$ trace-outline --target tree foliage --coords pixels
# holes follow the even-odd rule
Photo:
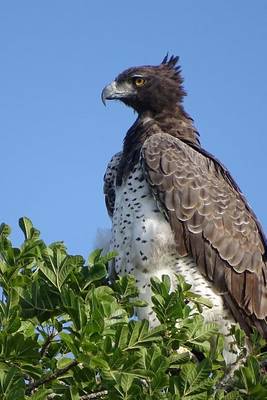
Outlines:
[[[177,290],[171,293],[169,276],[163,276],[162,281],[155,278],[152,282],[154,309],[160,322],[159,326],[150,329],[146,320],[139,321],[133,318],[134,307],[144,307],[144,303],[138,299],[138,293],[133,276],[123,276],[110,286],[107,277],[107,264],[116,254],[102,255],[101,250],[94,251],[86,262],[81,256],[68,254],[63,242],[58,242],[47,245],[40,238],[39,232],[26,217],[18,221],[25,238],[20,248],[13,247],[9,238],[10,228],[3,223],[0,228],[0,284],[2,288],[2,298],[0,304],[0,398],[4,400],[80,399],[149,400],[206,400],[267,399],[267,380],[261,369],[261,363],[267,355],[260,352],[263,342],[255,332],[252,336],[252,351],[245,364],[240,366],[228,388],[220,387],[227,370],[222,354],[223,340],[215,323],[203,323],[202,308],[211,306],[207,300],[193,294],[189,286],[181,277],[177,277]],[[232,328],[242,354],[245,350],[243,332],[237,328]]]

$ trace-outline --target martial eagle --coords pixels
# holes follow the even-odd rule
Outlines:
[[[122,72],[113,82],[105,87],[102,93],[102,101],[117,99],[137,111],[138,117],[126,134],[122,151],[114,155],[108,165],[104,180],[104,191],[108,213],[112,219],[112,238],[110,247],[119,253],[112,267],[117,274],[131,273],[135,275],[142,299],[150,300],[150,277],[168,274],[175,283],[174,274],[184,275],[186,281],[192,285],[192,290],[212,300],[214,307],[204,313],[204,319],[218,321],[222,332],[227,332],[232,322],[236,320],[248,335],[255,326],[263,337],[267,339],[267,268],[266,264],[267,244],[261,225],[228,170],[212,155],[201,147],[199,136],[190,117],[184,110],[183,101],[185,94],[178,57],[165,57],[160,65],[135,67]],[[152,325],[156,322],[151,307],[140,310],[140,317],[147,317]]]

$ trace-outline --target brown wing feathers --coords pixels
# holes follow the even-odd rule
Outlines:
[[[224,294],[225,301],[242,327],[248,331],[248,325],[255,325],[267,339],[267,327],[265,319],[267,315],[267,288],[266,284],[267,272],[265,261],[265,248],[259,226],[244,199],[237,186],[232,184],[233,179],[226,176],[225,171],[215,160],[202,154],[182,141],[167,134],[155,134],[144,142],[142,150],[142,157],[147,178],[151,185],[152,190],[165,208],[178,244],[178,250],[182,256],[188,253],[192,255],[202,272],[213,282],[218,290]]]

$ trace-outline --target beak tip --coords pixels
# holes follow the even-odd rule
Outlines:
[[[101,98],[102,102],[104,105],[105,106],[106,106],[106,102],[105,89],[104,89],[101,94]]]
[[[117,99],[117,90],[116,83],[114,80],[112,83],[108,85],[102,90],[101,97],[103,103],[106,107],[106,101],[109,100]]]

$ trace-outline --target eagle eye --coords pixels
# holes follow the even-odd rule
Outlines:
[[[144,78],[138,77],[134,77],[133,80],[134,85],[138,87],[140,87],[144,85],[146,81]]]

